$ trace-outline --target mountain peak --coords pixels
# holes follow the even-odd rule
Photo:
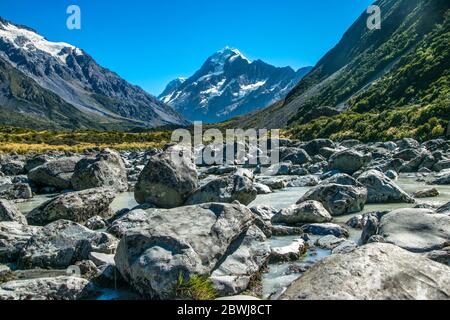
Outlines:
[[[15,48],[27,51],[33,51],[38,50],[49,54],[65,63],[65,57],[67,56],[68,50],[73,52],[76,55],[83,55],[82,50],[70,44],[62,42],[52,42],[40,35],[35,31],[27,27],[17,25],[3,19],[0,19],[0,38],[14,46]]]
[[[209,61],[219,64],[223,64],[227,61],[231,62],[237,59],[237,58],[241,58],[251,64],[250,60],[245,57],[238,49],[227,46],[222,49],[218,51],[209,58]]]

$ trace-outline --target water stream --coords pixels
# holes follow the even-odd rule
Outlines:
[[[267,272],[264,273],[262,278],[263,292],[263,296],[266,298],[282,289],[300,277],[305,266],[311,265],[332,253],[328,250],[324,250],[313,246],[318,237],[311,237],[310,245],[310,249],[306,255],[301,260],[296,262],[275,264],[269,265]],[[285,189],[266,195],[259,195],[255,201],[248,206],[264,205],[271,206],[277,209],[286,208],[296,203],[310,188],[308,187],[298,187]],[[434,198],[420,199],[419,202],[431,203],[437,205],[442,205],[450,201],[450,186],[430,186],[423,182],[418,182],[415,174],[401,176],[396,182],[405,191],[411,193],[433,187],[439,190],[440,195]],[[125,208],[132,209],[137,205],[132,192],[125,192],[117,195],[111,206],[114,212]],[[43,203],[55,197],[56,195],[35,196],[31,201],[18,203],[17,205],[22,212],[26,214]],[[415,206],[410,204],[399,203],[401,204],[385,204],[367,205],[362,213],[377,211],[386,211]],[[103,300],[128,299],[134,295],[112,290],[105,290],[99,299]],[[291,236],[287,237],[274,237],[269,240],[272,247],[280,247],[288,245],[300,237],[297,236]],[[350,229],[350,239],[358,243],[361,235],[361,230]],[[333,222],[340,223],[345,223],[351,218],[358,214],[353,214],[335,218]]]

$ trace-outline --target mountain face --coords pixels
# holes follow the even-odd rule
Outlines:
[[[48,122],[59,128],[80,128],[113,129],[150,128],[167,125],[184,125],[188,123],[181,115],[140,88],[130,84],[114,73],[100,66],[84,51],[69,44],[50,42],[29,28],[16,25],[0,18],[0,67],[9,71],[2,75],[0,86],[0,114],[12,113],[10,117],[0,117],[1,123],[15,123],[14,119],[18,118],[22,115],[35,119],[29,125],[45,126]],[[71,109],[71,113],[55,111],[63,106],[66,110]]]
[[[445,128],[450,115],[449,94],[450,90],[449,67],[449,12],[450,2],[446,0],[379,0],[374,3],[381,7],[382,19],[382,30],[369,30],[366,25],[368,14],[363,13],[347,31],[340,42],[321,59],[315,67],[288,95],[285,100],[277,103],[266,109],[235,120],[235,126],[257,126],[273,128],[288,127],[298,127],[296,133],[303,139],[322,137],[342,138],[357,137],[368,140],[411,135],[421,137],[420,131],[433,131],[436,127],[436,133],[441,132],[441,127]]]
[[[172,106],[191,121],[200,120],[206,122],[213,123],[227,120],[235,116],[242,115],[267,106],[276,101],[285,97],[290,91],[312,68],[305,68],[295,71],[291,67],[278,68],[259,60],[251,62],[236,49],[232,49],[227,47],[211,56],[195,74],[188,79],[177,79],[171,82],[158,98],[163,102]]]

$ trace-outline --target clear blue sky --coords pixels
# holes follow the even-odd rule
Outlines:
[[[225,46],[237,47],[250,59],[260,59],[278,66],[290,65],[294,68],[315,64],[328,50],[336,44],[353,22],[374,0],[175,0],[33,0],[0,0],[0,16],[12,21],[32,27],[51,41],[64,41],[84,49],[102,65],[116,72],[131,83],[139,85],[151,93],[159,94],[170,80],[179,76],[191,76],[211,54]],[[71,31],[66,28],[66,8],[72,4],[80,5],[82,15],[82,30]]]

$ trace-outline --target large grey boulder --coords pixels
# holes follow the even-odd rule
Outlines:
[[[42,165],[35,168],[28,173],[28,177],[30,181],[41,187],[53,187],[59,190],[64,190],[72,188],[71,178],[75,169],[76,164],[82,159],[79,157],[68,157],[47,162]]]
[[[210,278],[218,295],[223,296],[236,295],[245,291],[249,286],[251,282],[266,264],[270,254],[270,247],[264,234],[257,226],[251,226],[245,234],[240,237],[243,239],[238,239],[229,249],[226,257],[217,269],[212,272]]]
[[[5,184],[0,184],[0,198],[6,199],[9,200],[27,200],[32,198],[33,194],[29,184],[25,183],[3,183]]]
[[[313,188],[304,195],[297,203],[298,204],[310,200],[314,200],[322,203],[326,210],[333,216],[338,216],[363,211],[367,198],[367,192],[366,188],[334,184],[322,184],[324,185],[319,185]]]
[[[370,170],[365,172],[360,175],[357,181],[366,187],[368,192],[367,203],[396,203],[401,202],[410,203],[414,203],[415,201],[409,194],[404,191],[398,186],[390,179],[386,175],[379,171],[375,170]]]
[[[289,225],[293,225],[309,223],[321,223],[330,222],[332,219],[332,217],[328,211],[324,207],[320,202],[316,201],[305,201],[305,202],[295,205],[289,207],[282,210],[272,218],[272,223],[280,223]]]
[[[365,166],[371,162],[372,158],[370,155],[365,155],[357,151],[348,149],[343,151],[338,152],[331,156],[329,160],[328,165],[329,170],[337,170],[343,173],[349,174],[351,175],[358,171]]]
[[[63,269],[75,264],[76,262],[89,259],[89,255],[92,251],[104,253],[114,253],[118,240],[109,234],[92,231],[72,221],[60,220],[48,225],[41,229],[34,235],[29,240],[23,248],[19,256],[18,264],[22,269],[43,268]]]
[[[450,245],[450,215],[434,214],[434,211],[426,209],[398,209],[382,217],[378,229],[378,235],[382,236],[385,242],[394,244],[407,250],[419,253],[442,249]]]
[[[39,228],[26,225],[16,222],[0,222],[0,262],[15,262],[17,259],[19,254],[22,249],[26,244],[31,237],[38,232]]]
[[[24,280],[17,280],[1,284],[0,285],[0,300],[66,300],[78,300],[92,297],[96,291],[94,285],[85,279],[77,277],[61,276],[62,277],[48,278],[43,278]]]
[[[16,205],[4,199],[0,199],[0,222],[17,222],[23,224],[27,224],[27,220],[24,215],[20,212]]]
[[[94,158],[86,158],[78,162],[71,180],[73,186],[75,190],[83,190],[101,187],[107,187],[115,189],[118,192],[123,192],[128,190],[127,176],[124,162],[120,154],[112,150],[106,149],[101,152]]]
[[[253,222],[254,216],[248,208],[237,203],[233,204],[226,204],[210,203],[201,205],[169,209],[154,209],[149,212],[149,218],[145,226],[127,231],[120,242],[115,258],[116,265],[121,274],[134,289],[146,297],[165,299],[176,298],[177,294],[175,289],[181,277],[186,281],[195,276],[210,276],[213,271],[219,267],[219,262],[226,257],[231,245],[245,233]]]
[[[191,205],[214,202],[225,203],[230,203],[238,201],[246,206],[255,200],[257,196],[257,191],[253,184],[252,180],[245,176],[240,174],[234,174],[234,175],[219,178],[212,181],[203,186],[191,195],[186,202],[186,205]]]
[[[44,225],[61,219],[73,221],[79,223],[85,223],[90,217],[99,216],[107,217],[111,215],[110,205],[114,199],[116,194],[114,189],[108,188],[95,188],[82,191],[63,194],[43,204],[28,214],[27,218],[30,224],[37,225]]]
[[[376,243],[361,247],[348,254],[333,255],[318,262],[299,279],[292,284],[281,296],[281,300],[428,300],[445,300],[450,298],[450,269],[446,266],[411,253],[393,245]]]
[[[152,156],[141,174],[135,188],[135,199],[139,204],[150,203],[162,208],[172,208],[182,206],[192,192],[196,190],[198,186],[198,178],[195,165],[192,160],[191,150],[179,146],[175,146],[170,148],[163,153]]]

